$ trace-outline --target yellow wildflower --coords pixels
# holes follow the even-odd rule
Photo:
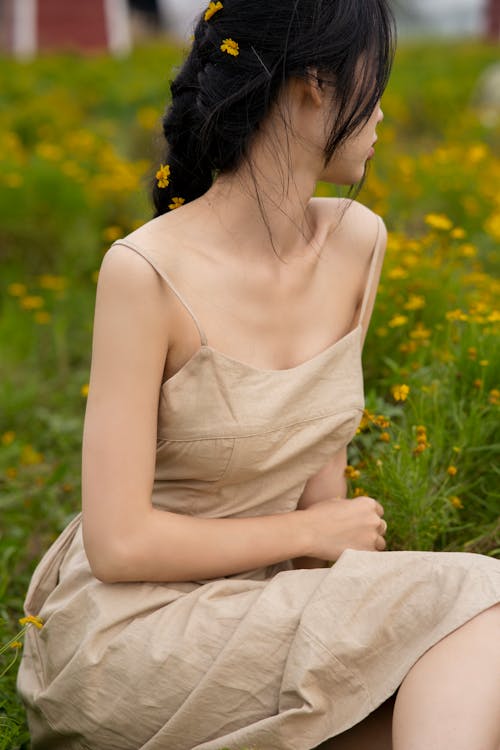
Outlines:
[[[416,428],[416,431],[417,435],[427,434],[427,429],[426,427],[422,425],[418,425]]]
[[[477,356],[477,349],[474,347],[469,347],[467,351],[469,359],[474,360],[476,360]]]
[[[9,646],[12,649],[18,649],[22,648],[22,642],[17,640],[10,643]]]
[[[358,434],[368,429],[371,423],[374,419],[374,414],[367,409],[364,409],[363,413],[358,429]]]
[[[34,318],[37,323],[41,325],[45,325],[51,322],[51,314],[46,311],[38,311],[36,312],[35,313]]]
[[[43,628],[44,623],[41,617],[37,616],[29,615],[19,619],[19,623],[23,626],[30,624],[34,624],[36,628],[41,629]]]
[[[453,227],[453,223],[446,215],[442,214],[438,214],[430,213],[425,218],[425,223],[432,228],[437,230],[444,231],[450,231]]]
[[[451,237],[454,239],[464,239],[466,235],[466,233],[464,229],[460,227],[455,227],[451,232]]]
[[[8,289],[8,293],[12,296],[19,297],[24,297],[27,291],[27,287],[24,284],[15,282],[9,285],[7,289]]]
[[[359,487],[354,489],[354,496],[355,498],[365,496],[367,495],[365,488]]]
[[[410,331],[410,338],[416,341],[423,341],[421,342],[427,341],[431,337],[432,333],[429,329],[425,328],[422,322],[418,322],[412,331]]]
[[[486,145],[482,143],[476,143],[471,145],[468,149],[466,153],[467,158],[471,164],[476,164],[484,160],[488,155],[488,149]]]
[[[392,280],[406,279],[408,276],[408,272],[404,269],[401,267],[394,267],[396,268],[390,270],[388,273],[388,278]]]
[[[34,449],[31,445],[28,444],[23,447],[20,460],[22,465],[35,465],[39,464],[43,462],[43,455]]]
[[[460,309],[449,311],[446,314],[446,319],[451,322],[457,321],[466,322],[468,318],[467,314]]]
[[[383,327],[378,327],[375,332],[377,336],[381,338],[385,338],[388,334],[387,328]]]
[[[496,389],[492,389],[489,394],[489,402],[494,405],[498,405],[500,402],[500,390]]]
[[[399,351],[403,353],[414,353],[417,349],[417,345],[416,341],[411,341],[409,342],[403,342],[399,347]]]
[[[500,212],[492,214],[486,222],[485,227],[486,232],[492,236],[496,240],[500,241]]]
[[[159,188],[166,188],[169,184],[169,179],[171,171],[170,166],[161,164],[159,169],[156,174],[157,183]]]
[[[458,470],[455,466],[451,465],[447,468],[447,472],[449,476],[453,477],[457,475]]]
[[[6,446],[10,445],[14,440],[15,438],[15,432],[13,431],[6,431],[1,437],[1,443]]]
[[[231,38],[223,39],[223,42],[220,47],[221,51],[225,52],[230,55],[235,57],[239,55],[239,44]]]
[[[500,322],[500,311],[496,310],[494,310],[488,317],[487,319],[489,323],[491,323]]]
[[[170,210],[174,210],[180,207],[185,203],[185,199],[181,197],[174,197],[168,207]]]
[[[416,455],[420,454],[424,452],[428,446],[426,444],[420,443],[419,443],[413,451],[414,454]]]
[[[20,304],[23,309],[28,310],[35,310],[43,307],[44,303],[44,299],[40,296],[28,295],[30,296],[25,296],[20,299]]]
[[[461,509],[464,507],[462,502],[460,498],[456,496],[450,496],[449,501],[453,507],[457,509]]]
[[[41,288],[47,289],[53,291],[63,291],[66,287],[68,282],[65,277],[48,274],[44,274],[39,277],[39,283]]]
[[[56,144],[45,142],[37,144],[35,151],[40,157],[49,161],[57,161],[61,159],[63,155],[61,148]]]
[[[482,367],[487,367],[489,364],[489,360],[483,359],[484,360],[480,360],[479,365]]]
[[[390,434],[388,432],[384,431],[379,435],[379,439],[383,442],[388,443],[390,442],[391,438]]]
[[[210,2],[203,19],[207,22],[211,19],[214,14],[223,9],[223,5],[221,1],[217,2]]]
[[[425,305],[425,298],[419,295],[411,294],[407,302],[404,306],[404,309],[410,311],[422,309]]]
[[[110,225],[103,230],[103,237],[106,241],[111,243],[123,236],[123,232],[120,226],[116,225]]]
[[[358,479],[360,476],[360,471],[358,470],[354,467],[350,465],[347,465],[344,471],[344,474],[347,479],[354,480]]]
[[[403,384],[397,385],[392,386],[391,391],[393,398],[397,401],[405,401],[410,393],[410,386]]]
[[[478,254],[478,248],[471,243],[465,243],[460,248],[461,255],[465,258],[475,258]]]
[[[378,426],[383,429],[387,429],[390,425],[391,424],[390,420],[386,417],[382,415],[379,415],[373,419],[374,423]]]
[[[483,381],[480,379],[475,379],[473,382],[473,386],[477,389],[481,389],[483,385]]]
[[[408,321],[408,317],[404,315],[398,314],[397,314],[389,321],[388,326],[391,328],[399,327],[405,325]]]
[[[81,387],[80,391],[81,395],[86,398],[87,396],[88,398],[89,390],[89,385],[87,384],[85,384]]]

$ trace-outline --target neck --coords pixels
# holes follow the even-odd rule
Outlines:
[[[278,258],[285,261],[306,253],[312,248],[318,250],[316,239],[317,228],[314,224],[309,204],[315,189],[318,170],[313,155],[295,142],[289,144],[290,153],[287,153],[287,137],[276,131],[272,139],[264,137],[251,148],[249,161],[233,173],[220,175],[203,199],[217,222],[221,231],[228,235],[241,254]]]

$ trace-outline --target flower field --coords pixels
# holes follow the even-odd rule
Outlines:
[[[499,356],[500,122],[484,124],[473,104],[473,92],[482,71],[498,57],[498,48],[471,43],[403,46],[398,52],[393,77],[383,104],[386,119],[380,128],[377,155],[359,199],[383,216],[390,232],[388,252],[372,324],[365,347],[366,412],[351,448],[346,472],[352,495],[370,494],[385,505],[390,549],[465,550],[500,556]],[[164,45],[138,49],[130,59],[47,57],[23,66],[3,59],[0,74],[0,352],[0,646],[18,635],[24,593],[36,560],[79,508],[80,441],[89,368],[95,283],[101,259],[110,243],[151,217],[146,187],[159,164],[156,145],[168,81],[181,53]],[[0,750],[28,747],[22,708],[14,695],[15,666],[0,677]],[[16,640],[0,657],[0,675],[23,646]],[[317,194],[328,195],[332,189],[320,183]]]

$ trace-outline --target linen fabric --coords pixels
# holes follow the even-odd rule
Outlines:
[[[345,551],[330,569],[294,570],[291,561],[218,579],[172,583],[102,583],[92,575],[82,542],[81,517],[77,516],[50,548],[35,571],[25,602],[26,613],[43,617],[44,629],[28,631],[17,686],[26,705],[34,750],[308,750],[355,725],[391,696],[422,654],[449,633],[500,600],[500,562],[481,555],[456,553]],[[127,239],[116,243],[145,257],[188,309],[200,331],[201,347],[179,372],[162,384],[159,404],[157,453],[152,503],[160,509],[204,517],[246,517],[294,511],[307,481],[355,434],[364,406],[361,360],[361,323],[327,349],[306,362],[288,370],[260,370],[211,349],[193,311],[148,253]],[[380,246],[375,244],[360,317],[365,318]]]

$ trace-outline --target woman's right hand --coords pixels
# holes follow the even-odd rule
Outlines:
[[[345,549],[351,549],[369,551],[382,551],[386,548],[385,535],[388,526],[383,518],[384,512],[383,506],[373,498],[363,496],[352,499],[330,499],[318,502],[303,510],[303,519],[308,527],[309,543],[309,556],[332,561],[336,561]]]

